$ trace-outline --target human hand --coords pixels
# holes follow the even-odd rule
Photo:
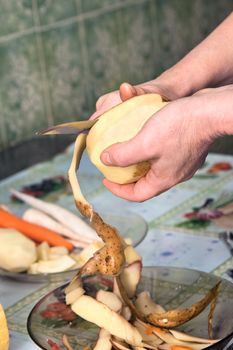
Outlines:
[[[177,96],[173,89],[167,85],[162,79],[158,78],[157,79],[135,86],[133,86],[127,83],[122,83],[118,91],[114,91],[106,94],[102,96],[97,100],[96,105],[96,112],[92,115],[90,119],[94,119],[101,115],[106,111],[126,100],[136,96],[148,93],[155,93],[159,94],[163,96],[164,100],[174,100]]]
[[[179,183],[187,180],[193,176],[196,171],[200,168],[204,161],[209,148],[212,143],[219,135],[228,132],[222,127],[223,123],[222,116],[226,114],[231,116],[232,104],[232,87],[228,89],[221,88],[203,92],[196,95],[171,102],[150,118],[139,133],[132,139],[127,142],[113,145],[103,152],[100,159],[107,165],[126,166],[138,163],[144,161],[149,161],[151,166],[149,172],[142,178],[135,183],[123,185],[116,184],[104,179],[104,185],[114,194],[125,199],[138,202],[146,200],[155,196]]]

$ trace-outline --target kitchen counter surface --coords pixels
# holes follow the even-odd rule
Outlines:
[[[144,266],[172,266],[189,268],[211,273],[231,280],[229,271],[233,266],[233,259],[227,246],[219,237],[219,233],[227,230],[224,209],[226,204],[233,203],[233,156],[214,154],[210,154],[203,168],[199,170],[195,177],[187,182],[179,185],[165,193],[144,203],[130,203],[113,196],[103,187],[100,174],[90,163],[85,156],[82,162],[80,170],[80,181],[83,191],[94,206],[103,212],[120,214],[129,212],[137,214],[144,218],[148,225],[148,232],[146,236],[136,249],[142,256]],[[31,341],[27,333],[26,324],[28,313],[39,298],[63,282],[59,281],[36,283],[29,283],[0,277],[0,302],[5,308],[8,319],[11,336],[11,345],[10,350],[28,350],[37,349],[36,345]],[[0,181],[0,203],[7,205],[17,214],[21,214],[25,208],[24,204],[13,203],[10,198],[10,188],[19,189],[23,186],[50,177],[58,175],[66,176],[71,158],[73,146],[70,146],[66,151],[45,162],[34,165]],[[75,210],[70,190],[66,188],[50,196],[46,200],[55,202],[71,210]],[[221,223],[215,215],[219,209],[221,213]]]

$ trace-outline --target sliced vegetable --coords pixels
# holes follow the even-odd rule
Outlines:
[[[75,261],[67,255],[65,255],[55,260],[44,261],[40,261],[31,265],[28,271],[28,272],[33,274],[42,273],[55,273],[65,271],[70,269],[75,265]]]
[[[130,348],[127,344],[123,343],[118,340],[112,340],[112,344],[114,348],[114,349],[119,350],[130,350]]]
[[[140,259],[139,261],[135,261],[131,264],[124,268],[121,274],[121,280],[124,287],[130,299],[131,298],[135,295],[135,294],[138,284],[140,280],[141,276],[142,264]]]
[[[53,247],[49,248],[48,259],[46,260],[55,260],[61,257],[61,256],[68,255],[69,253],[67,248],[65,247],[60,246],[56,247]]]
[[[69,251],[73,249],[73,245],[62,237],[56,233],[50,230],[38,225],[32,224],[6,211],[0,208],[0,227],[9,228],[13,228],[19,231],[36,242],[40,242],[47,241],[50,245],[55,246],[66,246]]]
[[[104,304],[109,307],[112,311],[114,311],[118,313],[121,311],[122,307],[122,303],[120,299],[112,292],[101,290],[99,290],[96,295],[96,300]]]
[[[66,304],[69,305],[73,304],[76,300],[80,298],[85,292],[85,291],[81,286],[73,290],[66,294]]]
[[[86,295],[82,295],[71,307],[74,312],[78,315],[86,320],[95,324],[101,328],[105,329],[115,336],[125,340],[128,344],[140,346],[142,342],[142,338],[140,334],[137,329],[128,322],[121,316],[115,312],[105,305],[99,302],[91,297]]]
[[[80,266],[80,267],[84,265],[94,254],[97,251],[103,247],[103,242],[98,241],[94,241],[85,248],[79,253],[72,253],[72,257],[77,261]]]
[[[219,340],[215,340],[202,338],[192,336],[179,331],[173,330],[169,330],[170,332],[176,339],[184,341],[200,343],[205,344],[213,344],[217,342]]]
[[[45,261],[49,260],[50,248],[47,242],[43,242],[37,246],[37,259],[40,260]]]
[[[106,330],[102,328],[99,333],[99,334],[96,345],[95,346],[93,350],[111,350],[112,348],[111,338],[111,334]]]
[[[132,245],[128,245],[125,249],[124,252],[126,263],[129,265],[136,261],[140,261],[142,260],[141,256],[140,256]]]
[[[121,314],[127,321],[131,321],[130,320],[132,316],[132,314],[130,308],[127,306],[123,306],[121,313]]]
[[[153,333],[166,343],[170,345],[173,345],[176,350],[176,345],[177,346],[180,346],[182,350],[184,349],[185,350],[189,350],[189,348],[192,350],[201,350],[209,346],[209,344],[206,344],[194,342],[188,342],[179,340],[176,338],[167,330],[155,327],[153,329]],[[166,346],[164,349],[167,349],[172,350],[172,346],[169,347],[166,348]],[[163,345],[159,345],[162,350],[163,348]],[[178,347],[177,347],[178,350],[180,348]],[[182,348],[183,345],[183,349]]]

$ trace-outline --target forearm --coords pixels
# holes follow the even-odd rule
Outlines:
[[[172,90],[176,98],[187,96],[192,94],[197,91],[206,87],[215,87],[227,84],[231,84],[233,81],[233,47],[232,43],[233,33],[233,13],[231,13],[210,35],[190,52],[185,57],[172,67],[159,76],[154,82],[161,85],[165,84],[167,88]]]

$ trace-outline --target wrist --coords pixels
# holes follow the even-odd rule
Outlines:
[[[179,67],[173,66],[164,72],[153,81],[155,85],[156,84],[167,87],[166,88],[168,92],[169,91],[172,97],[172,99],[176,99],[188,96],[192,93],[192,89],[193,90],[191,81],[185,77],[183,71],[178,68]]]
[[[216,110],[217,108],[217,113],[215,114],[216,126],[218,128],[218,132],[220,136],[225,135],[233,135],[233,116],[232,112],[233,108],[233,85],[229,85],[229,89],[221,94],[220,95],[219,99],[215,102]]]
[[[209,138],[213,141],[218,138],[225,135],[233,135],[233,116],[232,112],[233,108],[233,85],[228,87],[218,89],[213,89],[213,92],[203,94],[191,97],[191,98],[196,100],[194,113],[197,118],[199,118],[199,122],[201,126],[207,133]]]

